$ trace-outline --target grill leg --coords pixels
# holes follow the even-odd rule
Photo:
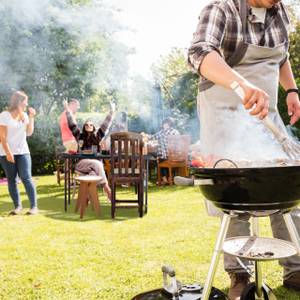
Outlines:
[[[294,246],[295,246],[298,253],[299,256],[300,254],[300,244],[299,235],[298,233],[295,225],[290,214],[291,213],[286,213],[282,215],[284,216],[283,217],[289,233]]]
[[[224,214],[222,220],[221,226],[220,229],[215,246],[210,266],[206,280],[201,298],[201,300],[208,300],[210,295],[211,290],[213,281],[219,261],[221,252],[223,251],[223,246],[229,226],[230,220],[232,216],[227,214]]]
[[[255,261],[255,299],[258,300],[264,300],[263,290],[262,273],[261,264],[259,261]],[[253,217],[252,220],[252,232],[253,236],[258,237],[259,235],[259,221],[258,217]]]

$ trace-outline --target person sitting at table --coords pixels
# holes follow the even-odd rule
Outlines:
[[[59,122],[61,134],[62,141],[64,146],[66,150],[64,151],[72,153],[78,152],[77,151],[78,146],[76,140],[73,135],[70,129],[69,129],[66,112],[69,111],[69,112],[72,116],[74,120],[76,120],[75,116],[80,107],[80,102],[76,99],[73,98],[68,101],[70,102],[64,101],[64,106],[65,110],[62,113],[59,118]]]
[[[95,126],[92,121],[89,120],[84,123],[82,131],[81,131],[69,110],[66,101],[64,104],[66,111],[68,126],[79,145],[81,151],[86,150],[90,150],[94,147],[97,147],[97,152],[101,151],[100,150],[100,145],[101,141],[107,132],[111,125],[115,110],[115,104],[111,102],[111,109],[103,122],[97,131]],[[75,168],[78,172],[86,174],[99,176],[103,179],[99,183],[99,185],[103,186],[103,189],[109,199],[111,200],[111,190],[109,186],[108,181],[104,169],[102,161],[95,159],[89,159],[83,158],[77,163]]]
[[[161,162],[167,160],[168,156],[168,136],[173,135],[178,135],[180,134],[178,130],[174,128],[174,123],[173,119],[169,117],[163,120],[161,130],[156,133],[152,135],[146,135],[146,139],[148,139],[148,141],[157,141],[157,154],[158,162]],[[161,184],[165,185],[169,184],[168,178],[169,174],[168,173],[168,169],[164,168],[161,168],[162,182],[158,182],[157,184]]]

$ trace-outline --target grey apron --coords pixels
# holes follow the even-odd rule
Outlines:
[[[230,159],[237,162],[241,160],[260,161],[278,159],[288,159],[287,155],[271,133],[258,118],[251,116],[241,103],[241,99],[232,91],[217,85],[215,85],[210,88],[199,93],[198,104],[198,109],[200,113],[201,127],[200,138],[202,151],[205,156],[211,154],[217,157]],[[273,48],[269,48],[253,45],[249,45],[244,57],[234,69],[250,82],[268,93],[270,97],[269,117],[279,126],[285,130],[285,127],[279,115],[277,107],[278,81],[279,83],[279,63],[283,60],[285,53],[285,45],[283,44]]]
[[[232,91],[217,85],[213,85],[209,83],[204,85],[198,96],[198,110],[201,123],[200,137],[201,149],[204,155],[213,155],[217,158],[226,158],[237,162],[241,160],[248,160],[257,162],[261,164],[262,161],[278,159],[288,159],[286,153],[282,150],[281,146],[269,131],[258,118],[251,116],[247,110],[243,106],[239,97]],[[270,97],[269,117],[279,126],[286,130],[278,112],[277,105],[278,98],[279,66],[286,53],[286,42],[274,48],[263,47],[242,42],[233,56],[228,65],[234,64],[234,59],[238,59],[238,63],[231,67],[250,82],[268,93]],[[246,1],[241,1],[241,14],[244,36],[246,31],[247,13]],[[282,20],[282,29],[285,29],[286,41],[288,40],[288,35]]]
[[[279,159],[289,159],[281,146],[271,133],[257,117],[251,116],[242,104],[241,100],[233,91],[208,82],[200,85],[200,92],[197,99],[198,107],[197,106],[201,124],[200,136],[201,150],[204,156],[212,155],[217,159],[222,158],[229,159],[238,163],[240,161],[247,161],[256,162],[260,167],[265,162],[269,160]],[[229,63],[232,67],[246,79],[269,94],[270,100],[269,117],[279,126],[286,130],[278,112],[277,106],[278,98],[279,64],[283,60],[286,49],[286,42],[274,48],[263,47],[241,42]],[[246,34],[247,12],[246,1],[241,1],[241,15],[244,39]],[[223,213],[209,202],[206,201],[206,205],[207,211],[210,216],[219,216]],[[286,41],[289,39],[285,29]],[[286,28],[285,27],[282,21],[282,28]]]
[[[280,144],[274,138],[269,130],[265,128],[261,121],[257,118],[250,115],[244,108],[239,97],[232,91],[217,85],[210,85],[200,92],[198,98],[198,111],[200,114],[201,128],[200,137],[201,147],[204,155],[214,154],[218,157],[230,159],[234,161],[244,160],[244,159],[258,162],[270,159],[288,159]],[[270,97],[269,117],[279,126],[286,130],[277,109],[280,63],[284,58],[286,50],[286,44],[284,43],[274,48],[270,48],[249,44],[245,46],[245,44],[240,47],[244,55],[240,60],[233,68],[240,74],[250,82],[268,93]],[[249,216],[245,215],[237,218],[233,218],[229,226],[227,237],[243,235],[249,235],[250,231]],[[272,229],[274,237],[288,240],[289,236],[281,214],[275,214],[270,217]],[[300,270],[300,259],[297,255],[280,261],[280,264],[284,266],[284,278],[288,278],[293,272]],[[227,272],[245,272],[234,257],[224,254],[224,265]],[[291,212],[296,228],[300,228],[300,213],[299,209],[296,209]],[[221,211],[213,206],[210,202],[206,201],[209,215],[222,215]],[[244,261],[245,266],[250,262]],[[286,33],[286,40],[288,40],[287,31]],[[286,28],[283,24],[281,28]],[[243,22],[245,25],[245,18]]]

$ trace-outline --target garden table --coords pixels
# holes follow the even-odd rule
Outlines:
[[[69,153],[61,153],[59,156],[60,159],[64,161],[64,210],[67,211],[67,205],[70,204],[71,194],[71,168],[72,164],[80,159],[89,159],[110,160],[110,154],[105,153],[90,153],[92,154],[78,153],[71,154]],[[148,207],[148,188],[149,166],[149,160],[155,160],[154,156],[150,154],[144,154],[144,158],[146,166],[146,171],[144,185],[144,200],[145,214],[147,213]]]

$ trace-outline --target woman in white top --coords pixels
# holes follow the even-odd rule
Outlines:
[[[17,176],[20,177],[25,187],[27,195],[30,201],[30,209],[27,214],[35,214],[38,212],[37,205],[37,200],[36,189],[32,181],[31,168],[31,158],[26,138],[27,136],[31,136],[34,130],[34,117],[36,113],[33,108],[28,108],[28,114],[24,112],[28,104],[28,97],[23,91],[17,91],[12,94],[10,101],[8,110],[0,113],[0,138],[1,142],[0,147],[0,163],[4,170],[8,181],[8,187],[9,193],[13,201],[15,208],[10,214],[14,215],[19,214],[22,210],[22,206],[20,198],[20,194],[17,185]]]

